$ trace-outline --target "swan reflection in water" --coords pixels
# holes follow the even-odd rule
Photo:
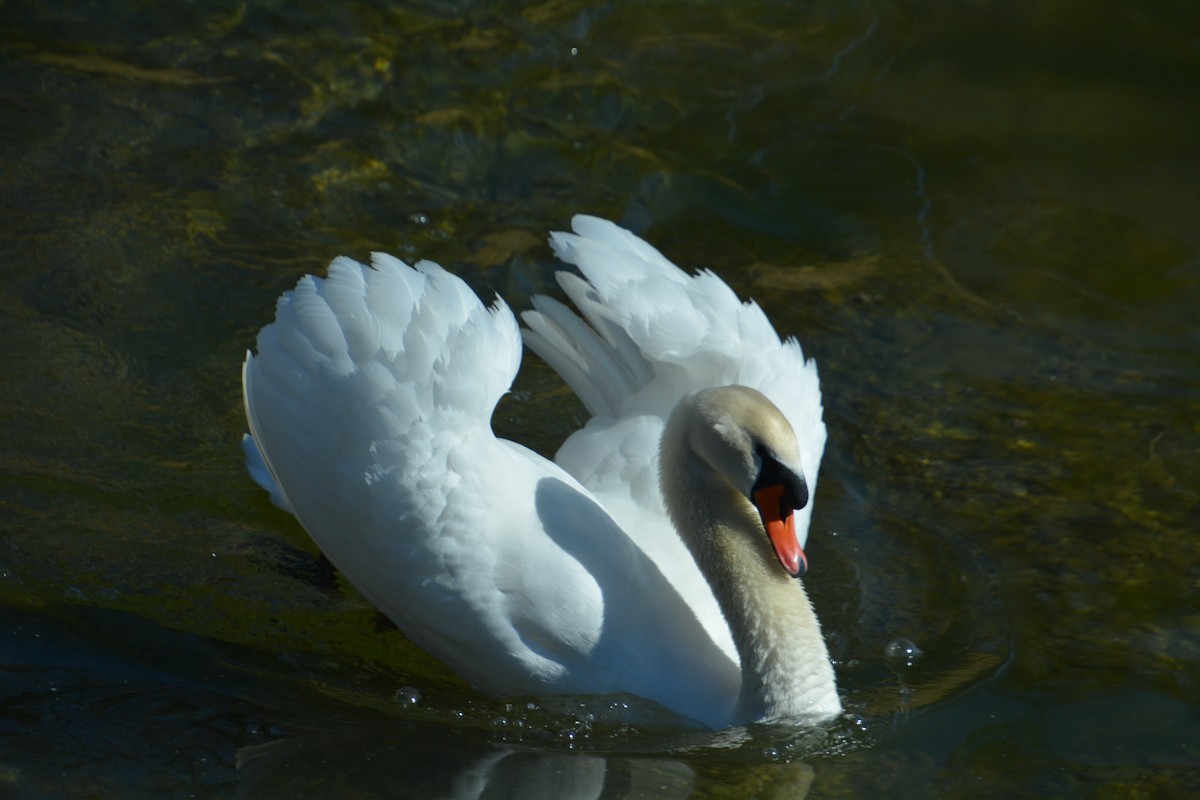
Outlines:
[[[814,781],[812,767],[802,763],[723,764],[708,770],[686,760],[663,757],[538,750],[467,740],[448,743],[444,730],[434,735],[404,735],[387,742],[379,731],[359,734],[312,733],[243,749],[238,755],[238,797],[362,796],[405,796],[459,800],[518,798],[522,800],[589,800],[628,798],[686,798],[718,790],[719,796],[803,799]]]

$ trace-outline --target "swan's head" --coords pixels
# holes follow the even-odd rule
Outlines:
[[[668,470],[679,469],[678,461],[670,459],[668,450],[683,447],[708,471],[708,477],[722,479],[757,511],[763,530],[778,561],[790,576],[799,577],[806,572],[807,562],[795,530],[794,510],[805,507],[809,498],[807,486],[800,467],[799,446],[793,429],[781,411],[759,391],[748,387],[732,385],[701,390],[683,399],[672,414],[663,437],[662,479],[669,508],[682,500],[677,476],[668,475]],[[671,510],[675,517],[681,509]]]

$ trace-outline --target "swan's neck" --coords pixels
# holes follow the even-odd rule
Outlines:
[[[767,536],[744,500],[752,531],[721,528],[713,532],[717,546],[726,552],[712,567],[713,577],[726,573],[712,585],[730,627],[742,664],[742,684],[738,710],[749,719],[787,719],[808,716],[823,716],[840,711],[834,675],[817,617],[801,582],[785,574],[762,540]],[[747,534],[760,539],[754,543]]]
[[[801,582],[788,576],[774,558],[758,517],[749,503],[726,484],[722,485],[713,477],[693,485],[688,504],[671,512],[684,538],[709,583],[729,625],[741,662],[742,682],[735,715],[743,721],[828,717],[841,711],[834,675],[819,623]]]

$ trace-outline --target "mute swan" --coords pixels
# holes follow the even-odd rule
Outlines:
[[[377,252],[369,268],[343,256],[332,261],[326,279],[307,276],[278,300],[275,322],[262,329],[242,371],[249,434],[243,441],[250,471],[278,505],[293,513],[332,563],[414,642],[436,656],[480,691],[499,696],[630,693],[715,729],[762,720],[821,720],[841,711],[834,676],[816,616],[798,578],[807,567],[803,553],[825,435],[816,368],[793,339],[781,342],[758,305],[743,302],[711,271],[688,276],[643,240],[610,222],[577,215],[572,232],[551,234],[555,254],[583,274],[558,273],[559,283],[579,313],[548,297],[535,297],[523,332],[502,298],[487,308],[461,280],[428,260],[412,266]],[[491,415],[517,370],[524,342],[560,373],[593,416],[562,445],[553,462],[491,432]]]

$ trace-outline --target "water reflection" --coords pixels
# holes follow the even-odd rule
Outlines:
[[[362,796],[392,795],[466,800],[507,798],[535,800],[573,800],[587,798],[688,798],[699,790],[712,790],[719,784],[727,797],[804,798],[815,776],[811,767],[801,763],[750,765],[722,769],[718,777],[684,761],[661,758],[581,753],[559,753],[498,746],[476,741],[456,741],[448,748],[442,737],[394,729],[331,735],[326,733],[306,735],[242,750],[238,757],[239,797]]]

